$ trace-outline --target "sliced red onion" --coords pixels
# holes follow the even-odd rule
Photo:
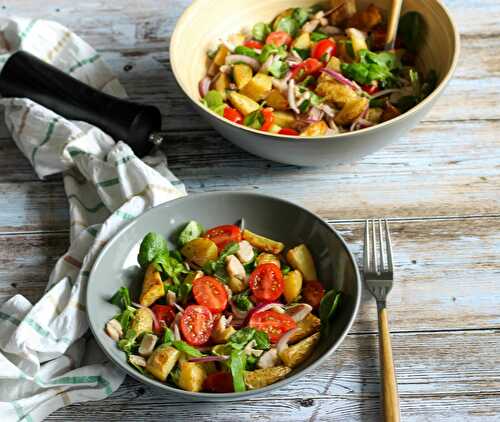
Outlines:
[[[292,329],[288,331],[281,337],[276,345],[276,347],[279,357],[288,347],[288,343],[290,339],[298,330],[297,326],[296,328]]]
[[[201,352],[204,353],[209,352],[211,351],[213,346],[196,346],[195,348]]]
[[[208,92],[210,88],[211,82],[211,78],[207,76],[201,80],[199,84],[199,91],[201,98],[204,98]]]
[[[312,312],[312,306],[308,304],[304,303],[300,303],[289,307],[286,311],[286,313],[294,319],[294,321],[298,322],[303,320],[306,316]]]
[[[253,313],[254,314],[262,312],[269,310],[273,310],[279,313],[285,313],[285,305],[282,304],[277,302],[272,302],[274,303],[261,304],[256,307]]]
[[[179,312],[182,312],[180,313],[184,312],[184,308],[179,305],[178,304],[174,302],[173,305],[173,306],[177,308]]]
[[[361,119],[359,119],[358,126],[359,124],[359,128],[363,129],[364,128],[370,127],[375,125],[374,123],[367,120],[363,118]]]
[[[323,117],[325,113],[321,110],[319,108],[312,106],[309,112],[307,121],[311,123],[319,122]]]
[[[288,87],[288,100],[290,108],[297,114],[300,114],[300,111],[297,105],[295,97],[295,82],[292,78],[289,82]]]
[[[334,117],[335,115],[335,110],[331,107],[328,105],[324,103],[317,105],[317,108],[321,110],[329,117]]]
[[[145,308],[147,307],[136,302],[133,302],[132,300],[131,304],[133,307],[140,308]]]
[[[371,96],[371,99],[373,99],[385,96],[390,94],[395,93],[401,91],[398,89],[385,89],[387,90],[383,90],[376,93]]]
[[[264,62],[260,68],[259,72],[262,73],[267,73],[272,64],[273,64],[275,56],[274,55],[270,55],[266,61]]]
[[[216,362],[220,362],[225,361],[229,359],[229,356],[225,355],[215,356],[210,355],[212,356],[205,356],[201,357],[191,358],[187,361],[197,363]]]
[[[169,290],[166,295],[166,298],[167,304],[172,305],[176,304],[176,293],[170,290]]]
[[[336,134],[337,132],[338,134],[339,130],[335,122],[333,117],[327,116],[326,119],[325,119],[330,129],[335,131]]]
[[[316,29],[320,24],[320,18],[314,18],[314,19],[308,22],[303,25],[302,30],[304,32],[311,33],[315,31]]]
[[[319,31],[327,35],[339,35],[343,33],[343,30],[335,26],[329,25],[328,25],[321,27]]]
[[[173,329],[174,338],[176,341],[181,340],[181,336],[179,328],[179,322],[182,315],[181,313],[178,313],[175,318],[171,326],[172,331]]]
[[[324,68],[320,71],[327,74],[335,79],[339,82],[350,87],[352,89],[358,92],[362,91],[358,84],[348,79],[341,74],[340,73],[328,68]]]
[[[254,71],[258,71],[260,67],[260,65],[259,61],[255,59],[245,55],[228,55],[226,58],[226,62],[225,62],[227,65],[232,64],[239,63],[243,63],[247,64],[252,67]]]
[[[369,104],[367,104],[365,108],[358,118],[354,121],[350,128],[350,131],[353,131],[357,129],[360,122],[365,117],[368,112],[369,108]]]

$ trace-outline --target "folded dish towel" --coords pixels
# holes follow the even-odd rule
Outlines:
[[[184,187],[168,170],[165,156],[161,152],[140,161],[126,144],[114,140],[97,128],[83,122],[70,121],[27,99],[1,99],[0,103],[5,106],[5,121],[14,141],[29,160],[40,178],[62,172],[70,210],[70,248],[58,261],[52,272],[44,295],[35,305],[19,294],[0,305],[0,413],[2,421],[39,421],[57,409],[72,403],[105,398],[118,388],[125,376],[106,359],[89,334],[84,297],[87,279],[94,260],[105,243],[120,229],[132,219],[151,207],[184,195]],[[0,20],[0,68],[12,52],[21,49],[26,50],[96,88],[119,97],[127,96],[124,89],[97,52],[75,34],[55,22],[14,18]]]

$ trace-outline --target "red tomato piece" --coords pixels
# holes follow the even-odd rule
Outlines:
[[[287,32],[281,31],[276,31],[278,32],[274,32],[270,33],[266,39],[266,44],[272,44],[278,47],[282,46],[283,45],[290,45],[292,41],[292,37]]]
[[[280,268],[274,264],[270,263],[266,263],[256,267],[254,271],[251,274],[249,280],[249,286],[258,301],[271,302],[277,300],[283,292],[284,285],[283,278]]]
[[[228,299],[227,293],[222,283],[213,277],[209,276],[203,276],[193,281],[192,285],[193,285],[192,289],[195,300],[200,305],[205,305],[212,313],[220,313],[226,308]]]
[[[208,341],[212,332],[213,326],[213,321],[212,314],[206,306],[198,305],[190,305],[184,311],[180,320],[180,329],[186,341],[190,344],[196,346],[202,345]]]
[[[337,46],[334,40],[330,39],[325,39],[318,42],[313,49],[311,56],[316,59],[324,62],[328,62],[332,56],[336,56],[337,52]]]
[[[175,309],[170,305],[164,305],[155,304],[151,308],[156,317],[154,324],[153,329],[155,333],[161,334],[163,330],[163,325],[168,326],[174,321],[175,317]]]
[[[265,108],[262,110],[262,114],[264,118],[264,122],[260,130],[263,131],[269,131],[274,124],[275,118],[273,112],[273,108]]]
[[[314,58],[309,58],[293,68],[292,73],[292,78],[296,80],[303,80],[306,76],[314,74],[318,72],[323,66],[322,62]]]
[[[216,372],[208,375],[203,384],[203,390],[208,392],[219,393],[227,393],[234,392],[234,389],[232,375],[228,372]]]
[[[235,123],[240,124],[243,122],[243,115],[236,109],[227,106],[224,110],[224,117],[229,120]]]
[[[293,129],[289,128],[284,128],[279,131],[279,134],[286,135],[295,136],[299,136],[300,134],[299,132]]]
[[[251,41],[245,41],[243,45],[246,47],[256,49],[261,49],[263,48],[263,44],[259,42],[254,40],[249,40]]]
[[[211,229],[207,231],[203,236],[213,241],[217,246],[219,250],[221,250],[230,243],[237,243],[242,240],[242,236],[241,231],[239,227],[235,225],[223,225]]]
[[[325,290],[322,284],[318,281],[310,281],[305,283],[302,291],[302,295],[306,303],[310,304],[314,308],[319,308],[320,303],[325,293]]]
[[[379,91],[380,91],[380,89],[376,83],[374,84],[366,84],[362,85],[362,89],[370,95],[372,95]]]
[[[268,310],[261,312],[257,312],[252,315],[249,322],[249,327],[266,332],[271,343],[277,343],[284,333],[292,329],[296,328],[297,324],[289,315],[280,313],[274,310]]]

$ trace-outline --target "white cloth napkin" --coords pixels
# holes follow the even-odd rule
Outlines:
[[[99,129],[83,122],[70,121],[27,99],[1,99],[0,103],[5,106],[5,121],[15,142],[30,161],[40,178],[62,172],[64,176],[64,184],[70,207],[70,248],[58,261],[50,276],[44,296],[34,305],[18,294],[0,306],[0,413],[2,421],[39,421],[59,408],[77,402],[103,399],[117,389],[126,376],[106,359],[89,334],[84,298],[86,282],[94,260],[105,243],[125,224],[149,208],[184,195],[184,187],[168,170],[165,156],[159,152],[141,161],[125,143],[115,141]],[[14,51],[21,49],[28,51],[90,85],[107,93],[121,97],[126,96],[124,89],[96,51],[71,31],[55,22],[14,18],[0,20],[0,68]]]

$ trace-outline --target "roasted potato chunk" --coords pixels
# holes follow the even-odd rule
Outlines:
[[[375,26],[379,25],[382,21],[382,15],[380,9],[373,4],[370,4],[365,10],[358,12],[347,21],[347,27],[353,27],[368,31],[372,30]]]
[[[315,265],[311,254],[309,250],[305,244],[300,244],[294,248],[289,250],[286,256],[287,260],[292,267],[297,270],[301,272],[303,276],[306,281],[314,281],[318,279]]]
[[[309,49],[311,46],[311,42],[310,33],[306,32],[304,32],[298,36],[293,42],[292,44],[292,48],[296,48],[302,50]]]
[[[237,88],[240,90],[249,83],[253,76],[253,72],[251,66],[244,64],[235,64],[233,68],[233,77],[235,81]]]
[[[366,120],[367,120],[375,124],[380,123],[384,110],[381,108],[370,108],[366,116]]]
[[[283,127],[287,127],[289,128],[293,126],[296,120],[294,114],[290,112],[282,111],[275,111],[274,114],[275,120],[275,124],[280,126]]]
[[[206,379],[207,375],[206,371],[202,364],[193,362],[186,362],[188,361],[180,363],[180,372],[178,384],[180,388],[187,391],[198,392],[202,390],[203,383]]]
[[[301,134],[301,136],[314,137],[322,136],[326,134],[327,133],[329,128],[325,121],[321,120],[321,121],[310,124]]]
[[[152,374],[156,378],[161,381],[165,381],[179,358],[181,353],[176,349],[170,346],[166,345],[162,345],[155,349],[147,361],[146,370]]]
[[[203,238],[196,238],[185,245],[181,250],[182,255],[184,255],[188,260],[201,267],[206,263],[217,258],[218,254],[218,249],[215,243],[209,239]]]
[[[305,361],[310,355],[318,342],[320,337],[320,333],[316,333],[311,336],[303,340],[296,344],[285,349],[280,355],[281,359],[285,365],[291,368],[295,368]]]
[[[245,116],[259,109],[260,108],[259,104],[252,99],[237,92],[233,91],[229,93],[229,99],[233,106]]]
[[[399,116],[401,113],[399,109],[391,104],[390,102],[387,102],[385,108],[381,117],[381,120],[384,122],[392,119]]]
[[[364,33],[355,28],[349,28],[345,30],[347,34],[350,38],[352,42],[352,46],[356,57],[359,57],[359,53],[361,50],[368,49],[367,43],[366,42],[366,38]]]
[[[343,107],[348,101],[353,100],[358,98],[358,96],[354,90],[347,86],[340,83],[336,81],[330,80],[332,81],[325,81],[319,83],[316,89],[316,93],[321,96],[325,97],[326,100],[333,103],[338,107]]]
[[[156,269],[152,263],[147,268],[145,274],[143,283],[142,290],[139,300],[140,304],[147,307],[151,306],[154,302],[164,296],[165,294],[164,284],[163,284],[160,273]]]
[[[286,111],[288,108],[288,101],[282,93],[277,89],[273,89],[270,93],[266,99],[267,105],[279,111]]]
[[[283,243],[272,240],[262,236],[256,234],[248,230],[243,230],[243,239],[248,241],[251,245],[258,249],[274,254],[278,254],[282,252],[285,246]]]
[[[258,73],[239,91],[244,95],[248,97],[257,102],[265,99],[270,93],[273,87],[272,84],[272,78],[269,76],[262,73]]]
[[[224,99],[226,99],[227,95],[226,96],[226,91],[229,87],[230,81],[229,82],[229,77],[224,73],[220,73],[214,83],[214,89],[219,92],[220,92]]]
[[[229,49],[223,44],[221,44],[209,67],[208,72],[209,76],[214,76],[219,70],[220,66],[221,66],[226,63],[225,62],[226,58],[230,53]]]
[[[247,285],[246,282],[236,277],[230,277],[228,285],[231,290],[234,294],[237,294],[242,292],[246,289]]]
[[[135,331],[136,335],[138,336],[144,333],[153,331],[153,318],[152,311],[148,308],[139,308],[135,313],[130,326],[131,330]]]
[[[297,331],[291,336],[289,340],[289,344],[294,344],[315,333],[320,330],[321,322],[319,318],[314,315],[310,313],[301,321],[297,322]]]
[[[359,98],[348,101],[341,110],[334,118],[335,123],[339,125],[348,125],[354,122],[364,111],[367,107],[369,103],[368,99],[364,98]]]
[[[356,0],[330,0],[330,8],[335,10],[330,16],[330,20],[333,25],[338,26],[353,16],[354,16],[357,10],[356,7]]]
[[[291,371],[290,367],[282,366],[277,366],[269,368],[264,369],[260,369],[253,371],[246,371],[244,377],[247,388],[251,390],[265,387],[278,381],[286,377]]]
[[[287,303],[294,301],[299,295],[301,291],[303,278],[301,272],[294,269],[284,276],[284,289],[283,293]]]
[[[270,263],[274,264],[279,268],[281,268],[281,263],[279,259],[279,258],[272,254],[266,253],[260,253],[256,259],[256,266],[261,265],[266,263]]]

